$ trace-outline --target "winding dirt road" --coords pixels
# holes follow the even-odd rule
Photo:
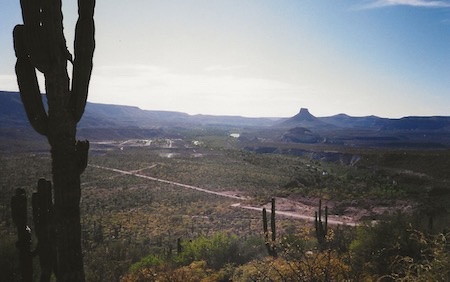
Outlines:
[[[248,198],[243,197],[223,192],[218,192],[210,190],[195,186],[185,184],[168,180],[153,177],[141,174],[139,172],[145,169],[151,168],[156,166],[156,165],[133,171],[128,171],[96,165],[89,164],[90,167],[105,170],[112,171],[124,175],[130,175],[145,179],[168,184],[185,188],[191,189],[202,192],[219,196],[224,197],[230,198],[238,200],[248,200]],[[311,221],[315,221],[315,217],[298,213],[276,210],[276,214],[284,216]],[[348,221],[344,222],[336,219],[328,218],[328,223],[334,225],[341,225],[356,226],[357,223]],[[261,207],[247,206],[240,203],[236,203],[231,205],[232,207],[258,211],[261,212],[263,208]],[[270,213],[270,209],[266,210]]]

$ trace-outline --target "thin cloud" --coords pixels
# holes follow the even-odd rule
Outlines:
[[[409,6],[413,7],[432,8],[449,8],[450,6],[450,1],[437,1],[417,0],[375,0],[377,1],[372,1],[369,3],[358,7],[357,9],[371,9],[388,7],[397,6]]]
[[[7,91],[18,91],[18,88],[17,79],[15,75],[0,75],[0,82],[1,88],[0,90]]]
[[[191,74],[179,73],[157,66],[130,65],[126,66],[106,66],[95,69],[91,82],[89,100],[93,102],[129,105],[138,105],[143,109],[184,111],[191,114],[217,114],[240,115],[244,113],[248,116],[283,116],[283,106],[288,105],[298,105],[299,95],[305,91],[305,87],[280,81],[255,77],[243,77],[231,75],[216,75],[208,73]],[[271,100],[273,106],[267,109],[266,102]]]

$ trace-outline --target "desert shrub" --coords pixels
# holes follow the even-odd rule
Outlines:
[[[237,236],[233,235],[227,235],[223,233],[216,233],[210,238],[203,236],[200,237],[191,241],[185,241],[182,245],[182,252],[176,259],[177,262],[182,265],[188,265],[195,261],[205,261],[210,268],[219,269],[229,263],[233,263],[237,261],[239,256],[239,241]]]
[[[391,274],[386,277],[390,277],[396,281],[450,281],[450,242],[448,242],[449,234],[428,235],[423,232],[416,230],[411,230],[410,240],[415,243],[418,249],[420,249],[420,255],[416,257],[404,256],[397,256],[394,260],[391,266]]]
[[[120,277],[124,273],[126,273],[130,266],[133,249],[130,245],[122,241],[112,241],[107,243],[103,243],[85,253],[85,263],[86,281],[118,281]]]
[[[370,277],[388,275],[393,271],[392,267],[399,258],[409,258],[415,261],[422,261],[424,252],[428,247],[428,243],[423,240],[417,240],[417,231],[411,223],[411,219],[407,216],[401,214],[397,214],[384,219],[375,223],[363,225],[357,228],[357,237],[351,244],[350,249],[351,249],[354,266],[356,271]]]
[[[180,254],[174,258],[157,256],[152,254],[145,257],[130,267],[128,274],[122,277],[122,281],[229,281],[233,274],[236,265],[241,265],[257,258],[263,259],[266,253],[264,242],[260,237],[252,236],[244,240],[240,240],[237,236],[223,233],[217,233],[210,237],[202,236],[190,241],[186,241],[182,243],[182,250]]]
[[[143,258],[138,262],[132,265],[131,264],[130,271],[132,273],[136,273],[140,270],[146,268],[158,267],[159,266],[163,264],[163,260],[160,258],[156,256],[151,254]]]
[[[260,259],[264,258],[267,254],[267,248],[266,250],[264,239],[260,236],[251,236],[243,240],[239,240],[238,249],[239,254],[236,258],[234,262],[235,264],[240,265],[244,264],[252,260],[256,259]]]
[[[218,270],[213,270],[207,267],[207,263],[204,261],[195,261],[187,265],[176,268],[167,263],[157,266],[140,269],[133,273],[128,274],[121,279],[122,282],[147,282],[151,281],[166,282],[178,282],[193,281],[212,282],[229,281],[231,274],[232,268],[226,268]]]
[[[294,260],[290,260],[280,257],[276,258],[268,257],[262,260],[256,260],[236,268],[233,277],[233,281],[342,281],[348,278],[348,273],[350,273],[350,267],[334,252],[326,251],[324,252],[308,252],[301,258]]]

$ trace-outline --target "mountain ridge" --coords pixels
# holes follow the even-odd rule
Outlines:
[[[179,126],[183,127],[198,126],[226,126],[230,127],[293,128],[300,127],[310,130],[359,129],[363,129],[387,131],[410,131],[414,130],[421,131],[450,131],[450,116],[410,116],[397,119],[383,118],[375,116],[353,117],[343,113],[326,117],[317,117],[310,113],[307,108],[301,108],[298,114],[289,118],[270,118],[266,117],[254,118],[236,116],[202,115],[190,115],[186,113],[171,111],[159,111],[143,110],[138,107],[95,103],[88,102],[82,119],[79,125],[79,129],[107,128],[133,128],[150,129]],[[0,91],[0,128],[30,127],[18,92]]]
[[[163,111],[143,110],[134,106],[130,106],[105,104],[87,102],[85,112],[77,128],[119,127],[136,127],[151,128],[169,126],[208,125],[215,125],[220,124],[234,126],[232,125],[255,126],[266,126],[275,122],[277,118],[253,118],[237,116],[190,115],[186,113],[173,111]],[[28,126],[28,121],[18,92],[0,91],[0,127]],[[45,94],[42,99],[46,100]]]

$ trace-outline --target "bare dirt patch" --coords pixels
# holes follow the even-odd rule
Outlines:
[[[355,205],[344,206],[343,204],[328,200],[322,200],[322,210],[326,206],[328,206],[329,212],[329,219],[337,222],[357,224],[363,220],[375,220],[384,215],[393,214],[397,212],[408,213],[412,212],[415,204],[405,201],[394,201],[387,205],[380,202],[366,200],[364,203],[359,203]],[[310,197],[296,197],[295,199],[285,198],[276,198],[276,210],[279,211],[302,215],[314,218],[316,210],[318,211],[320,198]],[[265,209],[270,209],[271,203],[264,204]]]

